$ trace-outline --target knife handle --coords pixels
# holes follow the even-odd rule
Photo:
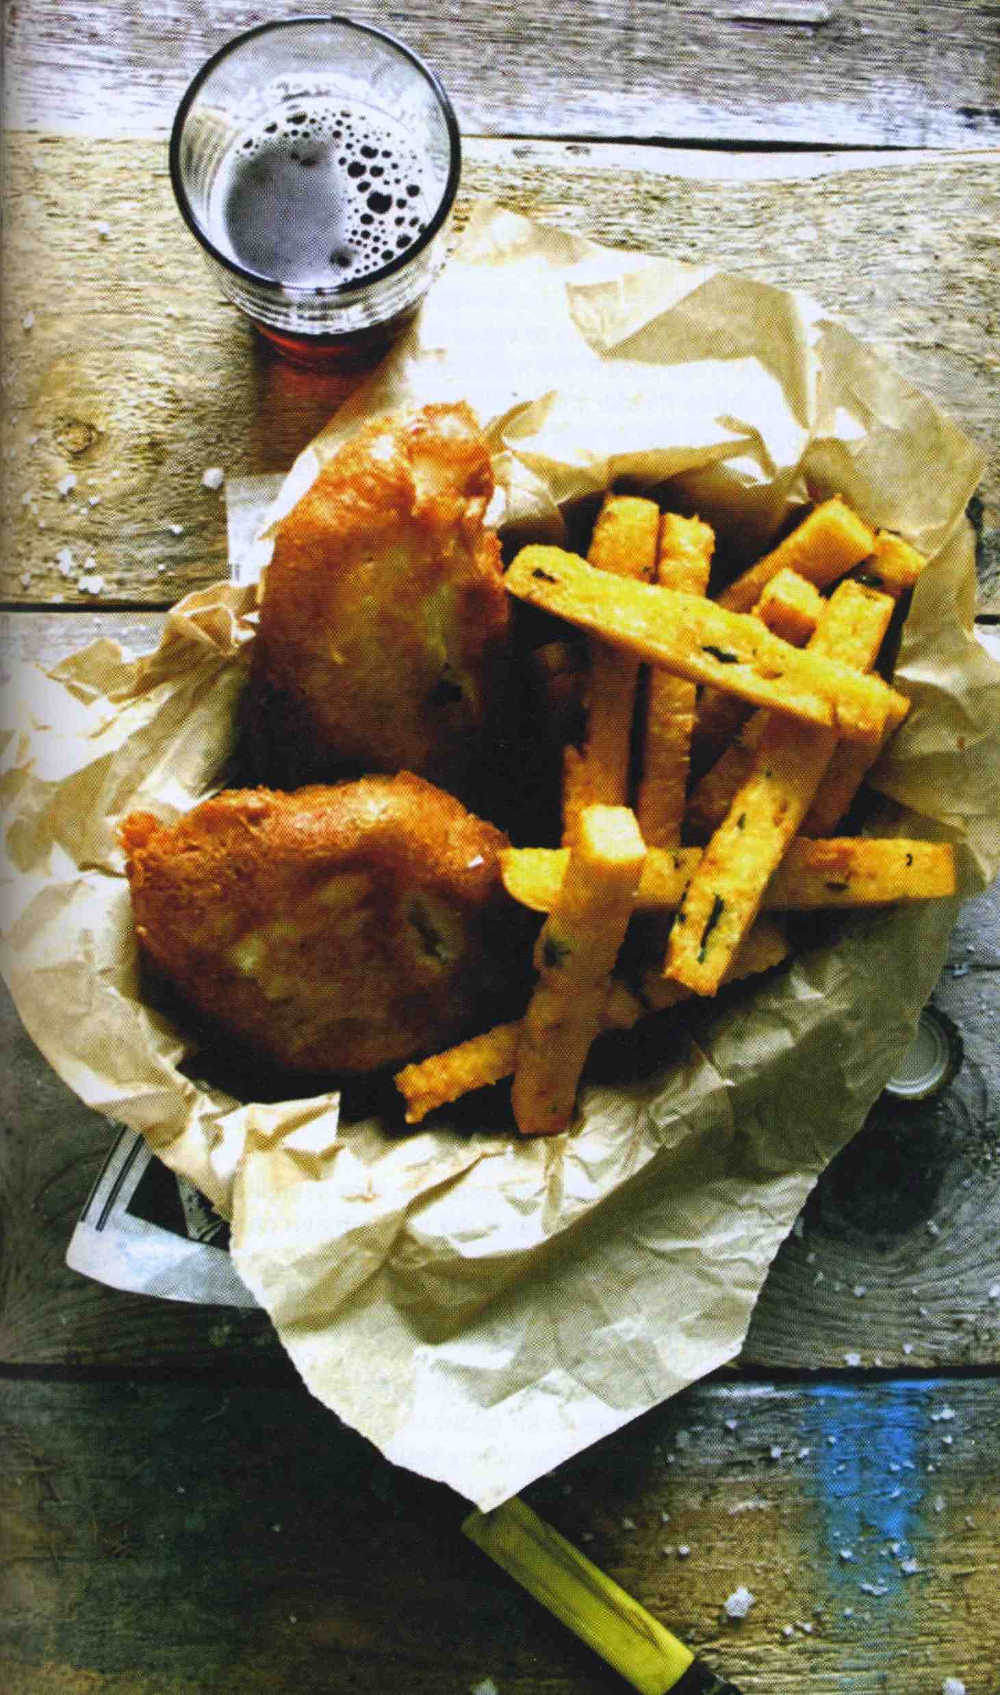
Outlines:
[[[516,1496],[489,1513],[474,1512],[463,1522],[462,1532],[618,1672],[641,1695],[739,1695],[739,1691],[696,1660],[689,1648]]]

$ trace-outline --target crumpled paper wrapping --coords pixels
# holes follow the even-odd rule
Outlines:
[[[836,946],[818,948],[721,1006],[678,1015],[655,1076],[584,1089],[580,1125],[550,1141],[428,1127],[402,1137],[373,1122],[341,1123],[336,1094],[275,1104],[238,1100],[185,1074],[182,1036],[142,1000],[116,821],[138,805],[172,817],[224,782],[254,620],[255,589],[222,585],[190,596],[171,613],[159,651],[132,662],[106,641],[17,686],[21,723],[6,745],[0,788],[8,809],[4,968],[24,1023],[50,1062],[86,1102],[135,1127],[233,1221],[233,1258],[313,1393],[396,1461],[449,1484],[484,1509],[737,1354],[770,1262],[823,1167],[860,1125],[906,1046],[943,962],[955,901],[841,916]],[[985,885],[1000,864],[1000,673],[972,636],[974,574],[964,507],[981,474],[981,455],[934,406],[811,302],[765,284],[604,248],[483,205],[412,332],[293,466],[271,518],[292,505],[327,454],[366,414],[412,400],[467,398],[489,433],[500,485],[495,517],[510,536],[560,537],[566,505],[619,479],[651,487],[671,476],[723,535],[759,552],[792,506],[841,490],[871,522],[896,528],[934,559],[915,592],[895,675],[914,707],[874,775],[908,833],[949,836],[959,843],[964,893]]]

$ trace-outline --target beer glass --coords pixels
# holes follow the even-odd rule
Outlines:
[[[415,313],[440,264],[460,172],[460,138],[454,111],[437,77],[410,49],[382,31],[334,16],[274,21],[250,30],[224,45],[198,72],[180,102],[170,140],[170,172],[177,203],[225,294],[283,354],[300,363],[354,368],[375,361]]]

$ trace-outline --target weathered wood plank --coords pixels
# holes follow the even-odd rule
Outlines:
[[[976,0],[928,4],[912,0],[731,0],[715,5],[634,0],[553,0],[542,15],[524,0],[499,5],[415,0],[407,6],[357,0],[351,16],[396,32],[440,72],[467,133],[830,145],[961,146],[997,137],[997,90],[993,76],[998,40],[995,8]],[[13,0],[5,14],[12,124],[113,133],[164,132],[183,89],[201,62],[234,34],[274,14],[245,0],[165,0],[155,9],[106,0]]]
[[[842,1366],[849,1355],[866,1365],[931,1365],[934,1361],[1000,1363],[1000,969],[1000,882],[963,907],[932,1002],[955,1022],[966,1050],[959,1074],[941,1095],[924,1103],[903,1104],[881,1101],[860,1133],[825,1172],[801,1217],[801,1232],[787,1239],[773,1264],[741,1355],[745,1362],[792,1366],[808,1361],[820,1367]]]
[[[225,497],[202,486],[204,468],[217,464],[233,475],[283,470],[344,397],[344,380],[303,374],[261,352],[247,326],[216,290],[174,208],[160,144],[91,142],[83,153],[68,139],[18,136],[9,140],[10,218],[4,289],[5,525],[2,595],[15,603],[166,604],[225,572]],[[513,208],[615,244],[721,265],[811,291],[861,335],[887,349],[906,375],[944,404],[990,456],[982,492],[982,605],[1000,610],[1000,440],[995,413],[996,349],[995,279],[1000,223],[1000,157],[950,156],[906,168],[809,174],[787,181],[727,174],[710,180],[672,174],[656,150],[478,143],[468,150],[458,229],[475,194],[497,197]],[[59,493],[66,475],[76,476],[75,488]],[[113,226],[105,240],[97,227],[102,218]]]
[[[459,1536],[460,1504],[452,1494],[392,1468],[301,1390],[215,1384],[8,1382],[2,1384],[4,1463],[0,1477],[4,1546],[3,1686],[13,1695],[226,1695],[233,1691],[466,1692],[490,1680],[503,1695],[614,1695],[619,1681]],[[1000,1642],[995,1604],[995,1528],[1000,1507],[997,1388],[990,1382],[939,1380],[835,1385],[703,1384],[574,1460],[527,1492],[532,1504],[673,1630],[753,1695],[842,1695],[845,1688],[908,1695],[959,1676],[974,1695],[991,1695]],[[743,1622],[728,1621],[722,1603],[742,1583],[756,1598]]]

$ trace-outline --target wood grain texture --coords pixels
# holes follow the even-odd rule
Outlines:
[[[915,0],[728,0],[718,4],[660,4],[658,0],[553,0],[542,12],[527,1],[413,0],[406,5],[356,0],[350,16],[396,32],[437,69],[453,99],[465,133],[827,145],[960,146],[996,140],[1000,111],[996,78],[998,33],[996,9],[980,0],[928,4]],[[164,0],[155,9],[126,0],[12,0],[5,11],[11,124],[117,133],[165,132],[185,85],[204,59],[235,33],[277,15],[274,8],[235,0]]]
[[[202,471],[217,464],[233,475],[283,470],[344,398],[344,380],[299,372],[262,351],[249,328],[215,288],[173,206],[161,143],[91,141],[84,152],[65,138],[16,136],[6,146],[11,208],[3,301],[5,546],[1,595],[12,603],[164,604],[225,573],[225,497],[202,486]],[[1000,156],[946,156],[899,169],[840,170],[774,180],[728,159],[723,176],[673,175],[663,154],[651,149],[482,142],[468,147],[457,230],[477,195],[613,244],[719,265],[811,292],[949,410],[989,458],[976,512],[982,533],[981,609],[1000,611],[1000,428],[995,406],[998,354],[995,278],[1000,250]],[[103,580],[99,598],[86,589],[95,575]],[[60,495],[65,476],[76,476],[75,487]]]
[[[1000,1363],[1000,1057],[995,1040],[1000,1023],[1000,883],[963,907],[934,999],[962,1030],[966,1060],[943,1095],[894,1114],[881,1108],[821,1179],[794,1234],[778,1254],[758,1304],[742,1358],[750,1366],[845,1370],[848,1354],[865,1366],[939,1368]],[[42,1061],[4,994],[0,998],[0,1045],[8,1058],[0,1079],[0,1193],[3,1197],[3,1240],[0,1244],[0,1362],[25,1365],[165,1368],[285,1371],[284,1355],[263,1315],[148,1301],[114,1292],[68,1271],[63,1260],[73,1225],[111,1142],[108,1121],[84,1107]],[[48,666],[102,634],[135,653],[153,645],[161,620],[153,616],[64,612],[58,616],[21,611],[0,622],[0,648],[8,675],[16,653]]]
[[[359,1695],[466,1695],[487,1679],[504,1695],[615,1695],[620,1681],[460,1536],[461,1503],[448,1492],[391,1467],[301,1390],[225,1384],[67,1383],[7,1380],[2,1386],[4,1598],[0,1652],[8,1695],[283,1695],[334,1690]],[[747,1695],[937,1694],[946,1676],[961,1677],[971,1695],[995,1695],[1000,1633],[995,1605],[995,1528],[1000,1507],[997,1390],[991,1382],[934,1380],[890,1383],[698,1386],[604,1442],[526,1492],[532,1506]],[[744,1621],[729,1621],[722,1604],[741,1583],[756,1597]]]

